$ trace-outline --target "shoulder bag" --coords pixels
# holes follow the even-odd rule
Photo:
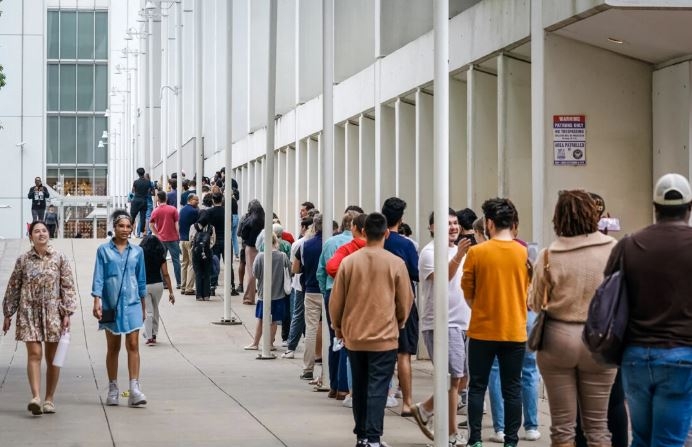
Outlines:
[[[130,253],[130,247],[128,244],[126,259],[120,282],[120,286],[115,305],[114,309],[102,309],[102,316],[98,323],[112,323],[116,321],[118,304],[120,299],[121,294],[125,276]]]
[[[530,351],[539,351],[542,347],[544,335],[544,329],[547,318],[546,308],[549,301],[550,272],[549,255],[549,250],[547,247],[544,253],[544,286],[543,299],[540,311],[530,331],[529,337],[527,342],[527,346]]]

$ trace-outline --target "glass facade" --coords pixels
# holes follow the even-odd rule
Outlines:
[[[107,180],[108,146],[97,148],[102,133],[109,127],[105,113],[108,103],[108,12],[101,10],[49,9],[47,24],[47,145],[46,149],[47,171],[47,184],[66,195],[107,195]]]

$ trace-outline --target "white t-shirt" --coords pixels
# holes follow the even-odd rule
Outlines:
[[[293,242],[290,253],[290,260],[291,266],[296,258],[296,254],[298,250],[302,247],[306,239],[307,238],[303,237]],[[302,287],[300,283],[300,279],[303,273],[293,274],[293,288],[298,291],[303,291]]]
[[[432,278],[428,278],[434,271],[434,241],[430,241],[422,250],[419,257],[419,279],[420,277],[419,290],[420,296],[424,301],[420,318],[420,327],[422,331],[429,330],[434,330],[434,322],[435,302],[433,282]],[[461,280],[463,269],[464,257],[453,278],[448,284],[449,296],[449,308],[448,327],[458,327],[464,330],[468,329],[471,314],[471,310],[465,301],[461,287]],[[457,245],[448,248],[448,260],[451,260],[457,252]]]

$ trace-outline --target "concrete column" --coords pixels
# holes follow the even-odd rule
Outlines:
[[[466,87],[465,83],[451,78],[449,85],[450,89],[449,114],[449,155],[450,159],[449,166],[449,176],[450,206],[456,210],[462,209],[467,207],[467,186],[466,182],[467,164],[467,96]]]
[[[344,187],[347,206],[352,204],[362,205],[360,198],[359,167],[359,146],[358,144],[359,126],[347,120],[344,126],[344,148],[345,152],[344,171],[345,172]]]
[[[361,113],[359,117],[359,196],[360,206],[366,209],[373,210],[377,210],[381,209],[381,204],[375,201],[375,121]]]
[[[315,201],[316,197],[310,197],[308,187],[309,170],[308,169],[308,154],[307,139],[298,140],[298,147],[296,153],[296,173],[297,191],[296,198],[299,204],[308,201]],[[296,213],[298,208],[296,207]]]
[[[319,157],[318,142],[316,138],[314,139],[311,137],[306,140],[306,146],[307,156],[306,160],[307,184],[307,198],[304,200],[311,200],[318,208],[321,204],[319,200]]]
[[[381,160],[379,166],[379,177],[378,194],[379,198],[376,203],[381,204],[388,198],[396,195],[395,148],[395,113],[394,108],[389,105],[382,105],[380,108],[380,118],[376,123],[376,129],[380,129],[377,133],[379,137],[377,144],[379,148],[378,152]]]
[[[471,156],[467,166],[470,179],[469,191],[471,207],[477,209],[485,200],[498,195],[497,180],[497,92],[496,77],[474,69],[469,71],[467,86],[468,120],[469,124],[468,133],[468,152]]]
[[[433,141],[433,97],[419,88],[416,92],[416,114],[415,121],[416,137],[415,152],[417,169],[415,178],[416,188],[416,199],[414,204],[408,204],[406,221],[413,221],[418,233],[419,246],[423,246],[431,240],[429,234],[426,230],[429,214],[433,209],[433,186],[434,182],[433,173],[433,159],[432,155]]]
[[[394,167],[396,176],[395,195],[406,201],[409,205],[409,213],[415,214],[413,210],[416,204],[416,182],[412,180],[412,175],[415,179],[416,167],[416,113],[415,106],[400,99],[395,102],[395,158]],[[419,237],[419,229],[417,225],[412,224],[413,236],[417,241]]]
[[[348,205],[346,200],[345,181],[345,131],[344,127],[338,125],[334,127],[334,165],[332,181],[335,187],[333,191],[334,215],[338,218]]]
[[[294,175],[296,167],[296,152],[295,148],[289,146],[286,151],[286,201],[285,214],[281,217],[285,227],[295,235],[297,235],[298,228],[296,226],[295,222],[298,214],[297,213],[298,207],[297,203],[300,198],[294,194],[297,184],[295,175]]]

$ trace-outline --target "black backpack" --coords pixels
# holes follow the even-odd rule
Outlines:
[[[206,262],[210,261],[212,256],[211,243],[211,237],[213,228],[211,225],[207,225],[205,229],[202,231],[196,223],[195,226],[197,232],[194,238],[191,249],[193,262]]]

